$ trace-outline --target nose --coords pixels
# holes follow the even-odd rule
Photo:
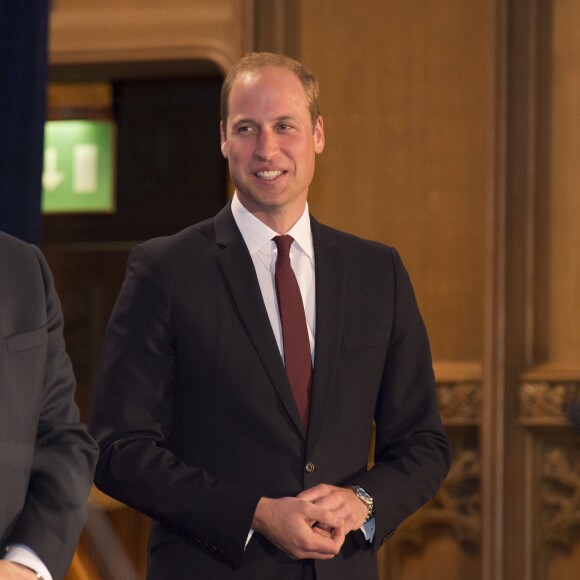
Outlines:
[[[274,132],[268,129],[262,129],[258,134],[255,144],[255,156],[261,160],[270,160],[278,152],[278,143],[277,138]]]

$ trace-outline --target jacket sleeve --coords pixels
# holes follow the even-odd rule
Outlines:
[[[156,256],[148,247],[137,246],[129,257],[127,274],[108,325],[102,357],[91,429],[99,443],[101,454],[97,468],[95,482],[102,491],[142,512],[217,556],[235,565],[241,565],[245,544],[259,495],[216,477],[200,467],[186,463],[171,450],[169,444],[176,366],[175,338],[173,334],[171,298],[163,269],[159,264]]]
[[[47,343],[43,385],[31,470],[25,505],[6,540],[6,544],[23,544],[31,548],[46,565],[55,580],[64,577],[73,556],[87,514],[87,497],[91,486],[97,454],[96,446],[86,429],[79,421],[79,412],[74,400],[75,381],[70,360],[65,349],[62,312],[49,269],[41,252],[34,247],[42,275],[45,295],[38,298],[46,303],[46,335]],[[16,385],[23,389],[27,385]]]
[[[375,503],[376,523],[373,550],[377,550],[402,521],[435,496],[450,467],[451,459],[450,445],[439,415],[429,342],[408,275],[396,251],[391,249],[395,279],[395,294],[392,331],[388,348],[379,395],[375,411],[376,432],[374,465],[369,471],[357,475],[355,479],[373,498]]]

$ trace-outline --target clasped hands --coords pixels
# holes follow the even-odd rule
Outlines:
[[[367,507],[356,495],[352,489],[320,484],[302,492],[295,497],[287,497],[276,499],[262,497],[257,506],[252,524],[252,528],[266,537],[275,545],[293,559],[330,559],[337,555],[343,545],[347,533],[360,528],[366,519]]]

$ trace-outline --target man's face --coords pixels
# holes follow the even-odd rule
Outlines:
[[[324,136],[322,118],[318,118],[313,129],[305,93],[299,80],[294,73],[285,69],[271,67],[252,73],[241,73],[230,90],[227,129],[221,124],[221,151],[228,160],[231,177],[243,205],[265,223],[270,222],[269,218],[284,216],[294,223],[302,213],[314,172],[316,154],[321,153],[324,147]]]

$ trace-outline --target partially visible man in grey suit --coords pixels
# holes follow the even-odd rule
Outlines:
[[[36,247],[0,232],[0,578],[4,580],[33,578],[62,579],[68,569],[86,517],[86,500],[91,485],[96,457],[96,446],[79,419],[79,412],[74,400],[75,381],[70,360],[65,350],[62,312],[49,269],[42,254]]]

